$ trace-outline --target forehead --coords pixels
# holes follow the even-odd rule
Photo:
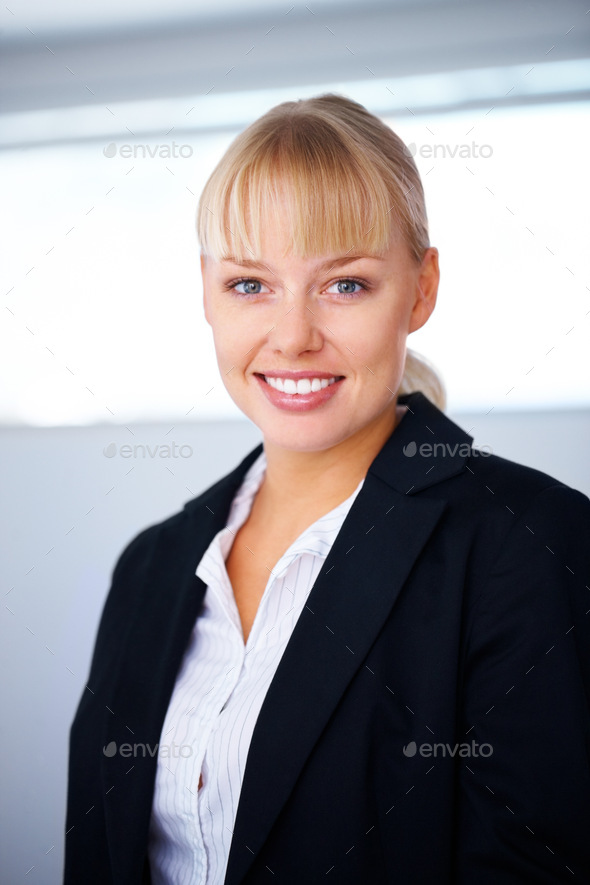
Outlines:
[[[342,255],[335,254],[321,257],[300,257],[298,261],[309,265],[319,272],[326,271],[332,268],[338,268],[347,266],[363,260],[368,260],[378,262],[384,262],[388,256],[369,255],[362,253],[354,253]],[[228,256],[217,263],[222,267],[237,266],[253,270],[272,269],[273,265],[280,263],[280,256],[275,257],[270,254],[267,259],[261,258],[260,260]],[[283,255],[284,259],[289,260],[293,256]]]
[[[253,254],[249,257],[238,255],[226,255],[218,260],[211,256],[202,256],[202,267],[218,275],[229,273],[248,275],[269,274],[279,277],[292,273],[298,274],[323,275],[331,273],[377,273],[382,270],[394,272],[410,258],[409,250],[402,238],[396,238],[384,254],[378,255],[356,249],[345,252],[332,252],[321,255],[296,255],[291,252],[275,251],[267,248],[259,254]]]

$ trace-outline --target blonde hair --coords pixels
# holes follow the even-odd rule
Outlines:
[[[413,259],[419,264],[429,244],[428,227],[423,188],[414,160],[402,141],[390,128],[360,104],[339,94],[327,93],[316,97],[279,104],[250,125],[233,141],[207,181],[200,198],[197,215],[197,231],[202,254],[220,260],[260,255],[261,231],[276,218],[289,217],[292,234],[290,248],[297,257],[319,256],[331,252],[346,252],[360,246],[366,255],[382,255],[389,249],[395,230],[400,229]],[[420,390],[442,410],[447,405],[443,383],[432,366],[408,347],[403,378],[398,391],[399,395]]]

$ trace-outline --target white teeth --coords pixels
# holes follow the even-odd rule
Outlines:
[[[302,395],[312,392],[316,392],[329,386],[337,381],[335,377],[329,379],[323,378],[307,378],[296,380],[287,378],[285,379],[269,376],[264,376],[265,380],[269,385],[278,390],[291,395],[297,394]]]
[[[311,392],[311,379],[301,379],[297,381],[296,388],[298,394],[307,394]]]

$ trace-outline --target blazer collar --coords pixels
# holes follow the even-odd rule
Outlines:
[[[474,438],[452,421],[420,391],[398,397],[398,404],[407,406],[407,412],[372,463],[368,471],[403,494],[414,494],[460,473],[463,469]]]

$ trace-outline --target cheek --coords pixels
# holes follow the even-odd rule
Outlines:
[[[240,318],[233,315],[235,313],[218,305],[209,311],[209,319],[216,347],[221,350],[227,350],[236,345],[239,340]]]
[[[211,313],[211,325],[216,354],[221,368],[233,366],[239,369],[247,366],[255,355],[257,350],[257,344],[263,336],[261,330],[265,327],[253,317],[236,310],[218,310]]]
[[[375,318],[369,324],[358,327],[354,336],[356,346],[353,345],[358,363],[369,365],[375,372],[373,366],[386,368],[398,363],[405,355],[405,344],[407,336],[407,332],[404,327],[404,317],[397,314],[389,313]]]

